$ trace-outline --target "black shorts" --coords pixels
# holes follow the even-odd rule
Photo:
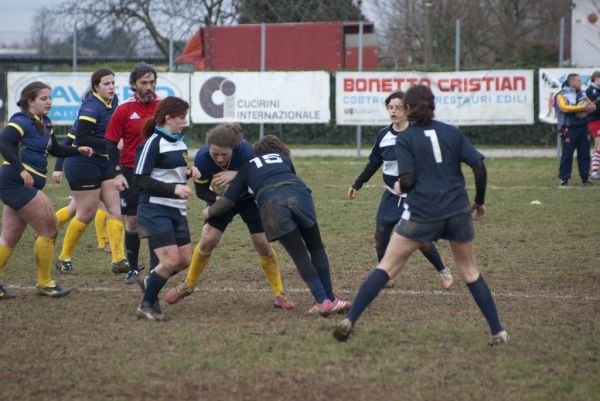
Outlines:
[[[158,248],[171,245],[176,245],[180,246],[185,245],[191,242],[191,238],[188,224],[186,216],[182,214],[180,210],[172,207],[145,202],[138,205],[137,218],[137,231],[140,238],[148,238],[152,249]]]
[[[266,190],[260,194],[260,212],[265,231],[268,241],[273,241],[291,232],[297,228],[305,229],[313,227],[317,224],[317,218],[315,209],[310,190],[304,184],[297,182],[292,182]]]
[[[100,188],[103,182],[114,178],[114,172],[107,158],[96,156],[89,157],[85,156],[74,156],[66,158],[63,166],[64,174],[68,181],[71,191],[79,191],[92,190]]]
[[[457,242],[466,242],[474,240],[474,228],[471,213],[461,213],[448,218],[432,222],[418,222],[401,219],[398,224],[396,231],[398,234],[410,239],[429,242],[444,239]]]
[[[137,210],[139,198],[139,188],[134,184],[133,177],[133,169],[131,168],[123,167],[122,171],[123,175],[127,181],[129,188],[126,189],[120,192],[121,204],[121,214],[128,216],[134,216],[137,214]]]
[[[45,177],[40,176],[30,171],[30,173],[34,180],[34,186],[29,189],[25,188],[23,180],[13,167],[7,164],[0,165],[0,198],[4,204],[16,211],[24,207],[36,196],[37,192],[43,188],[45,184]]]
[[[224,232],[227,227],[235,216],[239,214],[246,225],[250,233],[253,234],[264,232],[259,211],[257,206],[252,197],[238,201],[233,208],[219,216],[210,218],[206,223],[222,232]]]

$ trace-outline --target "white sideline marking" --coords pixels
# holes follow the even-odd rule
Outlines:
[[[565,300],[575,300],[600,301],[600,296],[592,295],[549,294],[521,293],[505,292],[493,292],[494,297],[507,298],[538,299]],[[382,290],[382,294],[417,296],[463,296],[462,292],[442,290],[401,290],[392,288]],[[221,288],[198,288],[194,291],[200,292],[219,293],[233,293],[237,292],[244,293],[271,293],[271,289],[241,288],[223,287]],[[111,287],[71,287],[72,291],[91,292],[136,292],[142,294],[138,286],[124,286],[119,288]],[[34,286],[7,285],[6,288],[20,290],[35,290]],[[292,293],[308,293],[310,290],[303,288],[288,288],[285,292]],[[338,290],[335,292],[346,294],[350,294],[351,290]]]

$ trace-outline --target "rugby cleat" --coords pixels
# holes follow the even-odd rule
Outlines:
[[[14,297],[15,296],[10,293],[0,284],[0,301],[9,299],[14,298]]]
[[[453,286],[454,280],[453,275],[450,269],[445,267],[442,271],[438,272],[439,275],[439,279],[444,289],[449,289]]]
[[[58,284],[54,284],[56,285],[52,287],[48,287],[36,286],[37,290],[40,295],[43,295],[51,297],[62,297],[67,295],[70,293],[71,289],[59,286]]]
[[[279,308],[283,309],[290,310],[295,308],[295,305],[289,298],[286,293],[281,293],[281,294],[275,297],[274,306],[275,308]]]
[[[335,306],[335,303],[328,299],[326,299],[321,303],[315,303],[312,307],[307,310],[306,314],[313,315],[319,314],[320,315],[326,317],[333,313],[333,310]]]
[[[508,343],[509,336],[507,332],[503,330],[498,333],[493,335],[492,335],[488,344],[491,346],[495,346]]]
[[[331,311],[331,313],[336,313],[341,314],[346,312],[350,309],[351,305],[351,302],[343,300],[340,298],[336,296],[335,300],[333,302],[333,307]]]
[[[71,260],[62,260],[58,259],[55,264],[55,268],[62,274],[70,274],[74,273],[73,265]]]
[[[174,304],[180,301],[184,298],[192,294],[194,290],[193,288],[189,288],[186,282],[182,282],[177,286],[173,288],[166,293],[164,297],[165,302],[169,304]]]
[[[112,263],[111,271],[115,274],[127,273],[130,269],[130,266],[128,260],[124,258],[118,262]]]
[[[140,279],[139,272],[138,270],[130,270],[127,274],[124,280],[124,283],[128,285],[139,283]]]
[[[349,318],[345,318],[339,322],[333,332],[333,337],[337,340],[341,342],[346,342],[353,330],[354,325]]]
[[[168,320],[166,316],[161,312],[160,305],[158,300],[153,304],[146,302],[142,302],[137,309],[136,314],[137,317],[155,321],[164,321]]]

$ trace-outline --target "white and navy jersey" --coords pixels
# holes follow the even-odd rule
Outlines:
[[[185,184],[187,177],[186,173],[187,167],[186,159],[188,151],[186,144],[182,141],[156,130],[154,134],[146,141],[144,145],[138,148],[136,164],[134,174],[143,176],[145,175],[161,183],[170,184],[173,188],[177,184]],[[143,188],[140,192],[139,203],[143,203],[147,202],[171,207],[180,209],[184,215],[186,208],[186,200],[178,197],[174,194],[167,195],[164,191],[154,191]]]
[[[470,204],[465,187],[464,177],[461,170],[461,162],[472,165],[478,160],[485,158],[479,153],[457,127],[433,120],[428,125],[412,125],[400,135],[397,136],[396,149],[399,176],[409,172],[414,172],[416,176],[415,186],[410,190],[404,203],[405,210],[401,219],[419,221],[432,221],[441,220],[470,210]]]
[[[369,161],[362,173],[358,176],[353,185],[354,189],[360,189],[364,183],[368,181],[377,170],[382,166],[383,180],[388,191],[395,193],[393,189],[394,185],[398,178],[398,166],[395,151],[396,137],[399,133],[393,129],[392,124],[379,131],[369,157]]]

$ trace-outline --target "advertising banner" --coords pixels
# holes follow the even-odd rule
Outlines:
[[[320,71],[314,72],[196,72],[191,75],[191,115],[193,123],[211,123],[228,122],[251,123],[327,123],[330,119],[329,99],[330,95],[329,73]]]
[[[83,97],[90,89],[91,72],[63,73],[41,72],[9,72],[7,80],[8,92],[8,117],[20,110],[16,104],[24,87],[34,81],[41,81],[49,85],[52,89],[52,106],[49,116],[54,125],[70,125],[75,121]],[[158,73],[156,92],[159,97],[176,96],[189,100],[189,73]],[[133,95],[129,82],[129,72],[115,72],[116,93],[120,102]]]
[[[575,73],[580,75],[582,82],[582,90],[585,90],[591,82],[591,75],[596,70],[600,70],[600,68],[548,68],[539,70],[539,85],[538,89],[539,103],[539,113],[538,117],[540,121],[556,125],[557,121],[554,106],[554,96],[560,91],[563,84],[569,74]]]
[[[392,92],[399,90],[406,91],[412,84],[421,84],[429,86],[434,93],[436,102],[435,119],[454,125],[503,125],[534,124],[533,70],[490,70],[482,71],[448,72],[436,73],[414,72],[344,72],[336,73],[336,124],[341,125],[385,125],[390,123],[383,100]]]

